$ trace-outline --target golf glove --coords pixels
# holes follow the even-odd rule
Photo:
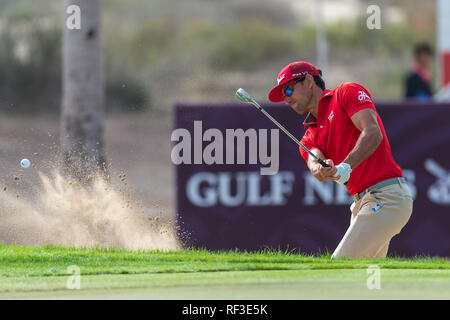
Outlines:
[[[340,176],[339,180],[335,181],[338,182],[336,183],[343,184],[348,181],[350,177],[350,172],[351,174],[352,170],[349,164],[345,163],[340,163],[340,164],[336,166],[337,170],[335,174],[334,173],[334,177]]]

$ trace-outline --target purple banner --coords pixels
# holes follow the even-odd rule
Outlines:
[[[197,105],[180,104],[175,106],[172,159],[175,164],[176,174],[178,223],[181,228],[179,234],[186,246],[204,247],[213,250],[234,248],[254,250],[266,247],[286,249],[299,249],[304,253],[333,252],[349,226],[351,197],[344,186],[332,182],[322,183],[311,176],[299,152],[297,145],[260,112],[252,106],[243,104]],[[403,103],[376,103],[377,109],[385,127],[395,160],[401,167],[415,199],[412,217],[400,234],[392,239],[388,255],[412,256],[419,255],[450,256],[450,105]],[[270,104],[262,106],[295,136],[300,139],[304,132],[302,124],[304,116],[299,116],[287,106]],[[245,141],[245,145],[239,145],[239,140]]]

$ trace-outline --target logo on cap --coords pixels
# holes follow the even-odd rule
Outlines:
[[[304,76],[308,74],[308,71],[304,71],[302,72],[297,73],[293,74],[292,73],[292,77]]]
[[[283,80],[286,74],[284,74],[277,79],[278,84]]]

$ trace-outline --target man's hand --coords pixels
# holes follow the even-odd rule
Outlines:
[[[351,166],[348,164],[343,162],[336,166],[336,170],[337,169],[334,176],[335,176],[339,179],[335,181],[338,182],[336,183],[343,184],[345,183],[349,180],[351,172],[352,172]]]
[[[331,159],[327,159],[323,161],[330,167],[324,167],[317,162],[312,165],[311,166],[311,172],[313,176],[317,179],[322,182],[331,180],[335,181],[339,180],[339,177],[334,176],[337,171],[337,169],[334,165],[332,160]]]

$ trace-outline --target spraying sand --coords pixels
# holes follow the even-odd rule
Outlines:
[[[106,182],[102,178],[95,179],[91,186],[85,188],[54,171],[48,174],[38,172],[40,184],[30,186],[32,189],[29,196],[22,196],[3,187],[0,191],[0,242],[36,246],[46,244],[93,247],[93,246],[110,247],[117,247],[138,250],[149,250],[154,249],[169,250],[179,248],[173,221],[168,220],[163,223],[164,218],[153,214],[149,210],[130,198],[122,189]],[[119,177],[124,180],[124,174]]]

